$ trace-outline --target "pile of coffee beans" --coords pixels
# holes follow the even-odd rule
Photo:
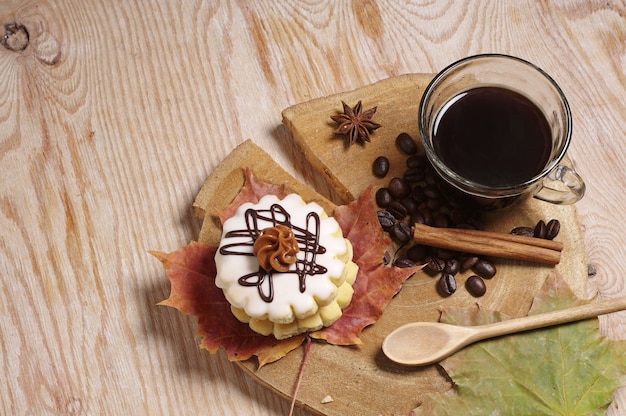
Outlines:
[[[386,186],[379,189],[375,196],[377,205],[380,209],[377,213],[380,225],[401,248],[393,265],[400,267],[410,267],[425,264],[423,271],[434,277],[438,277],[437,290],[440,295],[446,297],[454,294],[457,288],[455,277],[459,272],[471,270],[473,274],[465,281],[465,288],[472,296],[479,297],[486,293],[485,279],[492,279],[496,273],[496,267],[492,261],[484,257],[411,243],[412,237],[411,225],[417,223],[440,227],[479,229],[479,213],[469,211],[446,200],[437,187],[435,180],[435,173],[424,155],[419,155],[417,144],[409,134],[402,133],[396,137],[396,146],[407,156],[406,168],[402,177],[391,178]],[[558,220],[552,220],[546,223],[542,220],[534,227],[517,227],[510,233],[552,239],[558,234],[560,227]],[[382,178],[389,172],[390,161],[382,155],[373,162],[372,171],[375,176]]]

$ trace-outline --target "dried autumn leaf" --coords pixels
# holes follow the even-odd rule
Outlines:
[[[230,360],[245,360],[254,356],[258,357],[260,366],[279,359],[302,343],[306,336],[298,336],[279,341],[272,337],[259,335],[235,318],[221,290],[215,284],[216,270],[214,257],[217,247],[209,247],[199,243],[192,243],[172,253],[151,252],[163,263],[171,283],[171,294],[161,305],[171,306],[198,319],[198,334],[201,338],[200,347],[214,353],[222,346]],[[348,345],[361,343],[359,336],[363,328],[377,321],[385,307],[400,288],[403,281],[418,269],[382,266],[382,258],[390,243],[379,224],[373,203],[371,188],[356,201],[346,206],[338,207],[334,213],[345,235],[352,242],[355,262],[360,266],[354,286],[355,292],[351,303],[344,311],[344,315],[330,327],[311,335],[337,345]],[[246,182],[233,203],[220,215],[223,221],[230,217],[241,203],[258,201],[265,194],[273,194],[281,198],[290,192],[285,186],[277,186],[258,181],[250,171],[246,171]]]
[[[337,207],[333,215],[340,225],[345,237],[349,239],[353,246],[353,260],[360,268],[353,286],[354,292],[353,299],[349,306],[344,310],[341,317],[332,325],[319,331],[311,333],[311,337],[325,340],[330,343],[338,345],[350,345],[362,343],[359,336],[365,327],[374,323],[380,318],[384,309],[393,297],[401,288],[404,281],[417,271],[419,267],[407,268],[389,267],[384,265],[382,260],[390,242],[380,226],[372,200],[372,189],[370,186],[359,198],[348,205]]]
[[[610,404],[613,391],[620,386],[626,374],[626,342],[609,340],[599,335],[597,318],[588,320],[481,342],[464,349],[440,363],[455,383],[455,387],[446,393],[434,394],[427,398],[422,405],[413,411],[414,415],[561,415],[602,415]],[[534,299],[529,315],[574,306],[579,303],[565,282],[557,274],[547,281],[541,294]],[[503,318],[496,313],[476,307],[469,311],[463,308],[449,309],[442,316],[442,321],[462,325],[475,325],[499,321]]]
[[[281,342],[272,337],[263,336],[252,331],[248,325],[237,320],[231,312],[230,307],[221,290],[214,283],[216,274],[214,258],[216,247],[209,247],[199,243],[194,242],[172,253],[152,252],[163,264],[171,283],[171,292],[170,297],[158,304],[173,307],[186,314],[195,316],[198,320],[198,334],[201,338],[200,347],[214,354],[220,346],[224,348],[229,359],[234,361],[245,360],[254,356],[258,357],[260,366],[277,360],[302,343],[304,337],[294,337]]]
[[[286,184],[276,185],[267,183],[256,179],[250,169],[245,169],[245,180],[244,185],[232,202],[225,210],[219,213],[219,217],[222,224],[229,218],[233,216],[239,206],[247,202],[258,203],[261,198],[266,195],[274,195],[281,199],[288,195],[291,192]]]

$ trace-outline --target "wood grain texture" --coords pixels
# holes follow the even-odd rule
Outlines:
[[[166,297],[170,288],[159,264],[146,251],[176,249],[198,235],[201,222],[193,217],[191,203],[206,177],[234,147],[250,137],[292,174],[299,175],[292,163],[288,132],[281,125],[281,111],[289,106],[406,73],[434,73],[458,58],[481,52],[510,53],[530,60],[554,75],[569,99],[574,117],[574,139],[568,156],[587,182],[587,195],[577,206],[588,258],[598,273],[590,280],[591,294],[604,299],[626,294],[626,240],[623,233],[626,173],[626,72],[626,4],[615,1],[484,1],[398,2],[390,0],[342,2],[322,1],[192,1],[180,3],[153,0],[99,2],[92,0],[0,0],[0,38],[6,25],[21,24],[29,31],[29,45],[21,52],[0,47],[0,269],[3,277],[0,292],[0,363],[5,375],[0,382],[0,414],[287,414],[290,404],[259,386],[221,354],[212,356],[197,349],[194,321],[155,304]],[[626,313],[601,317],[601,331],[613,338],[626,339]],[[608,415],[619,415],[626,406],[626,389],[621,389]]]

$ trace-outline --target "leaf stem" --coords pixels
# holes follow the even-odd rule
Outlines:
[[[293,413],[296,401],[297,396],[306,366],[307,360],[310,353],[312,339],[307,333],[306,338],[307,342],[303,359],[299,373],[290,409],[289,416],[293,416]]]

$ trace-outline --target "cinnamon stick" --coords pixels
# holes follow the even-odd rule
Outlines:
[[[552,265],[560,263],[560,256],[564,243],[556,241],[516,235],[486,231],[450,228],[437,228],[415,223],[413,227],[413,239],[415,243],[467,253],[519,260]]]

